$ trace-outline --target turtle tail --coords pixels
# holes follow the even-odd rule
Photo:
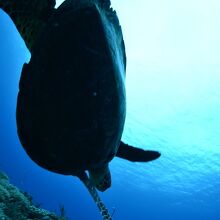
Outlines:
[[[85,172],[83,172],[83,173],[79,175],[80,180],[82,181],[88,190],[96,204],[99,209],[102,216],[103,220],[112,220],[112,218],[108,211],[108,210],[105,206],[98,194],[95,188]]]
[[[41,28],[43,27],[51,13],[54,9],[56,1],[54,0],[0,0],[0,8],[4,10],[10,17],[13,21],[21,36],[24,40],[29,50],[31,51],[31,49],[38,33]]]

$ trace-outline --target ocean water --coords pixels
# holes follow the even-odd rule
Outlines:
[[[112,161],[110,165],[112,176],[112,187],[100,195],[111,213],[114,213],[113,220],[220,220],[220,85],[220,35],[219,16],[220,4],[214,0],[205,1],[193,0],[178,1],[167,0],[166,2],[161,0],[149,1],[113,0],[112,4],[117,10],[124,34],[128,61],[126,82],[127,94],[127,115],[123,139],[126,142],[137,147],[159,151],[163,154],[159,159],[149,163],[133,163],[117,158]],[[101,220],[99,213],[87,190],[77,178],[59,175],[47,171],[39,167],[29,159],[19,142],[16,131],[15,113],[19,79],[22,66],[24,62],[28,62],[30,55],[24,43],[12,22],[6,14],[0,11],[0,169],[8,174],[12,183],[31,194],[36,202],[43,207],[59,213],[59,205],[63,205],[70,220]]]

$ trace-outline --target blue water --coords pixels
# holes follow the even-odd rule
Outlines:
[[[153,34],[149,31],[150,43],[144,41],[146,34],[141,34],[143,27],[129,32],[129,28],[136,28],[137,24],[132,22],[126,25],[126,18],[123,13],[119,13],[125,36],[128,58],[127,83],[127,115],[123,141],[145,149],[159,150],[162,154],[161,158],[153,162],[144,164],[132,163],[116,158],[110,164],[113,182],[111,189],[100,194],[111,213],[115,208],[114,220],[220,220],[220,214],[220,87],[220,51],[217,36],[207,40],[206,45],[199,44],[195,34],[201,34],[200,30],[189,28],[194,31],[191,37],[194,41],[184,41],[179,29],[177,31],[175,37],[179,36],[179,40],[170,35],[171,39],[168,43],[168,36],[160,31],[161,36],[167,39],[162,42],[157,38],[158,20],[147,21],[148,26],[152,21],[156,25],[149,30],[156,30]],[[101,218],[95,205],[86,189],[77,178],[59,175],[43,170],[29,159],[19,142],[16,131],[15,112],[19,78],[23,63],[29,61],[30,55],[13,24],[6,14],[0,11],[0,170],[4,171],[9,175],[11,182],[32,195],[35,201],[43,207],[53,211],[59,212],[59,206],[63,204],[70,220],[97,220]],[[134,41],[136,32],[136,43],[142,42],[142,47],[138,48]],[[202,45],[207,48],[202,52],[197,50]],[[132,10],[125,6],[124,10],[129,14]],[[152,14],[158,10],[148,8],[148,11],[153,10]],[[167,29],[171,28],[167,19]],[[186,36],[190,35],[185,27]],[[139,13],[140,17],[143,11]]]

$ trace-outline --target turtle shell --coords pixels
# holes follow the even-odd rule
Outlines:
[[[110,161],[116,153],[121,139],[125,118],[125,87],[124,83],[125,77],[125,52],[122,34],[115,12],[110,9],[105,9],[93,4],[76,9],[72,7],[62,7],[56,11],[38,36],[33,48],[29,64],[24,64],[20,81],[17,105],[17,123],[18,133],[21,143],[29,156],[39,165],[51,171],[64,174],[77,175],[78,172],[101,167]]]

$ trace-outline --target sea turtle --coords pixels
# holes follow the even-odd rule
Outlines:
[[[55,0],[0,0],[0,6],[12,19],[31,53],[31,58],[29,63],[23,66],[19,87],[19,91],[17,103],[17,121],[18,135],[22,145],[30,158],[43,168],[57,173],[79,177],[86,186],[98,206],[104,219],[112,219],[98,195],[96,189],[104,191],[111,186],[111,177],[108,165],[111,160],[116,156],[132,161],[146,162],[158,158],[160,153],[153,151],[147,151],[130,146],[121,141],[125,118],[126,107],[125,96],[125,79],[126,59],[124,43],[121,28],[115,11],[111,8],[109,0],[67,0],[55,10]]]

